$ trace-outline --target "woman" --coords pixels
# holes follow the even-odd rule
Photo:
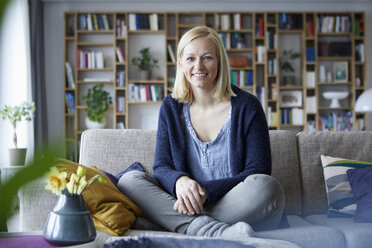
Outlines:
[[[180,40],[177,51],[177,74],[173,93],[165,98],[160,109],[157,137],[155,160],[153,167],[155,180],[145,173],[139,172],[129,172],[121,178],[118,185],[121,191],[133,200],[142,210],[147,218],[171,231],[193,235],[231,237],[248,237],[254,235],[250,225],[256,230],[278,227],[284,208],[284,197],[283,190],[278,181],[271,177],[271,156],[267,124],[263,110],[256,97],[230,84],[229,67],[227,56],[218,34],[211,28],[200,26],[187,31]]]

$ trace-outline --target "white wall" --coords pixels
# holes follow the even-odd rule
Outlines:
[[[99,0],[44,0],[44,11],[45,49],[47,92],[48,96],[48,121],[50,137],[59,137],[63,132],[63,112],[64,108],[63,91],[63,51],[62,47],[64,47],[63,40],[63,15],[65,11],[160,11],[177,11],[181,12],[194,11],[303,11],[365,11],[366,13],[367,55],[367,60],[370,64],[372,60],[372,41],[372,22],[372,0],[356,0],[352,1],[340,0],[318,0],[314,1],[300,0],[288,0],[284,1],[274,0],[234,0],[230,1],[226,0],[159,0],[111,0],[107,1]],[[369,130],[372,130],[372,114],[368,116]],[[372,79],[372,70],[367,70],[367,78]],[[369,80],[367,88],[372,88],[372,80]]]

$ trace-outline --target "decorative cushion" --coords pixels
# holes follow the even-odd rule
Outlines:
[[[321,159],[323,168],[323,171],[326,187],[329,207],[328,212],[328,217],[354,217],[356,210],[356,204],[346,172],[347,170],[357,168],[372,167],[372,162],[364,162],[340,158],[321,155]]]
[[[91,212],[96,229],[116,236],[122,235],[125,231],[131,227],[136,219],[136,216],[141,216],[143,215],[140,209],[128,198],[117,189],[117,188],[103,172],[93,166],[87,167],[82,165],[86,170],[86,179],[87,181],[94,176],[98,174],[107,180],[105,183],[96,182],[88,186],[83,192],[84,201],[88,210]],[[71,174],[76,172],[79,164],[68,160],[59,159],[57,165],[61,171],[65,171],[68,175],[67,178],[70,178]]]
[[[371,212],[372,206],[372,167],[362,168],[352,169],[348,170],[347,173],[353,194],[357,205],[356,214],[354,218],[354,222],[372,222],[372,210]]]

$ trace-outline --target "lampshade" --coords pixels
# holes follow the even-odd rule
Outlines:
[[[369,89],[368,89],[361,94],[357,100],[355,107],[355,111],[358,112],[372,112],[372,88],[371,88]]]

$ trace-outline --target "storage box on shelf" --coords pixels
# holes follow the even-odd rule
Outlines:
[[[356,114],[353,110],[356,99],[366,88],[366,71],[365,14],[361,12],[134,12],[119,11],[115,12],[65,12],[65,86],[64,95],[66,99],[65,118],[65,133],[66,157],[72,160],[78,160],[80,134],[84,131],[85,104],[81,99],[88,87],[102,82],[113,98],[113,105],[107,113],[109,128],[130,128],[139,108],[156,110],[164,97],[173,90],[176,71],[176,55],[178,42],[184,32],[198,25],[205,25],[213,28],[220,34],[230,60],[232,83],[256,95],[259,99],[266,113],[270,129],[310,130],[317,129],[342,130],[346,129],[363,130],[367,126],[365,114]],[[130,61],[144,46],[148,46],[153,54],[160,61],[150,80],[142,80],[137,69]],[[279,60],[282,52],[289,49],[301,54],[301,58],[295,60],[294,82],[284,82]],[[340,107],[330,108],[331,100],[324,99],[323,94],[329,91],[348,91],[347,99],[340,101]],[[91,58],[86,64],[81,65],[83,56]]]

